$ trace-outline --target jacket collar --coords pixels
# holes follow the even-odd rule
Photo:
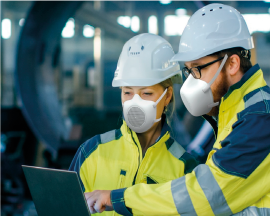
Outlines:
[[[263,73],[258,64],[256,64],[245,73],[240,81],[231,86],[228,91],[221,100],[221,102],[219,112],[223,112],[241,101],[245,95],[254,90],[260,87],[267,85],[263,77]]]
[[[168,131],[171,135],[171,129],[167,123],[166,116],[164,113],[162,116],[161,122],[162,120],[162,128],[161,133],[159,137],[156,141],[157,143]]]
[[[248,80],[249,79],[259,70],[260,70],[260,68],[258,64],[255,65],[248,70],[243,76],[240,81],[231,86],[230,87],[228,91],[224,96],[224,100],[226,100],[232,93],[234,91],[237,89],[240,89]]]
[[[225,111],[234,105],[241,100],[242,100],[245,95],[250,92],[258,88],[258,83],[261,87],[266,85],[266,83],[263,77],[263,74],[258,64],[256,64],[246,72],[243,76],[240,81],[231,86],[230,87],[228,91],[221,100],[220,108],[219,112]],[[216,120],[210,116],[206,115],[201,116],[210,123],[215,133],[216,138],[217,137],[218,131],[218,126]]]

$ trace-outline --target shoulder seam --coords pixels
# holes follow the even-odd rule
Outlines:
[[[116,129],[109,131],[100,135],[100,139],[101,143],[99,144],[104,144],[110,142],[114,140],[119,140],[117,139],[121,138],[122,134],[120,129]]]
[[[101,144],[104,144],[112,141],[115,140],[115,131],[117,130],[112,130],[107,132],[106,132],[102,134],[100,134],[100,138]]]
[[[93,137],[92,138],[87,140],[86,142],[81,145],[81,148],[84,155],[85,159],[89,157],[91,153],[93,153],[97,148],[100,143],[100,135],[97,135]],[[89,145],[90,149],[86,151],[86,147],[88,147]],[[94,145],[90,145],[94,142],[95,142]],[[95,140],[96,139],[98,140]]]
[[[242,115],[241,116],[239,112],[237,115],[239,114],[238,120],[239,120],[245,117],[246,116],[255,114],[253,115],[269,115],[269,113],[261,111],[256,111],[252,112],[248,112]]]
[[[85,158],[85,159],[89,157],[89,155],[95,151],[98,147],[101,144],[105,144],[114,140],[117,140],[121,138],[122,134],[120,130],[112,130],[105,133],[98,135],[95,136],[89,139],[80,146],[82,152]]]
[[[175,140],[173,139],[174,141],[167,150],[171,153],[171,155],[175,157],[176,159],[180,160],[180,159],[184,154],[186,152],[184,148]]]
[[[245,179],[249,176],[246,176],[246,175],[235,172],[229,171],[224,168],[219,164],[217,162],[214,157],[214,156],[213,154],[212,159],[213,161],[216,166],[222,171],[227,174],[240,177]]]
[[[85,160],[86,158],[86,153],[83,147],[82,148],[83,143],[79,148],[81,149],[79,150],[83,153]]]
[[[241,112],[243,115],[243,116],[250,113],[270,113],[270,108],[269,110],[270,105],[269,104],[270,94],[262,89],[264,88],[262,87],[259,88],[245,95],[243,98],[245,106],[244,110],[241,111],[239,116],[241,116]],[[262,103],[263,105],[264,103],[265,107],[262,111],[262,108],[261,110],[257,108],[258,106],[260,107]],[[249,98],[247,100],[247,96],[252,93],[253,95]]]

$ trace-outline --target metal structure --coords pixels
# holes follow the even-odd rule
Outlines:
[[[59,44],[61,32],[67,20],[81,4],[81,2],[35,2],[30,11],[27,18],[18,43],[17,61],[17,65],[15,77],[18,94],[22,104],[22,110],[30,126],[38,138],[43,142],[48,145],[49,149],[55,154],[60,143],[60,140],[67,136],[67,132],[66,127],[61,115],[60,109],[57,98],[53,75],[60,49]]]
[[[78,16],[78,22],[85,23],[91,22],[94,27],[104,28],[109,29],[109,35],[126,40],[135,35],[130,29],[126,29],[114,22],[111,17],[105,16],[104,12],[95,10],[89,2],[70,1],[68,2],[34,2],[29,12],[19,39],[18,45],[15,78],[18,95],[22,105],[23,113],[35,134],[48,148],[55,157],[59,147],[69,137],[69,129],[66,125],[61,112],[61,107],[58,100],[55,79],[55,71],[58,65],[61,48],[60,44],[61,36],[61,32],[70,16]]]

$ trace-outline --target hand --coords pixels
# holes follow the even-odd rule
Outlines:
[[[87,203],[88,206],[91,214],[97,213],[101,213],[105,210],[106,211],[112,211],[113,209],[110,196],[111,192],[111,190],[94,190],[96,191],[85,193],[84,193]]]

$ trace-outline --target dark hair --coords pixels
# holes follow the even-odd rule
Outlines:
[[[240,71],[242,71],[244,73],[249,70],[252,66],[250,59],[251,58],[251,54],[250,50],[247,50],[241,47],[236,47],[234,48],[227,49],[220,51],[219,51],[209,55],[210,56],[217,56],[218,58],[226,55],[225,54],[229,55],[227,56],[229,57],[235,54],[237,54],[239,56],[240,60]]]

